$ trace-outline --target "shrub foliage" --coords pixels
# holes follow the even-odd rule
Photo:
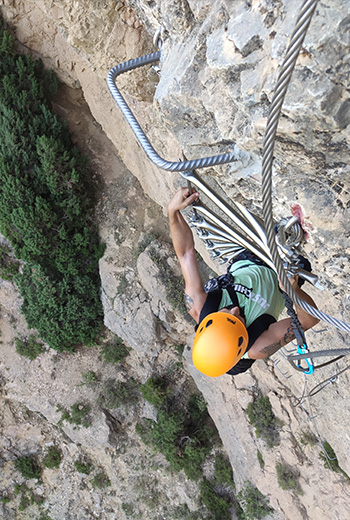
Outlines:
[[[228,520],[231,518],[231,514],[229,513],[229,509],[232,505],[228,500],[222,497],[216,493],[212,482],[208,481],[207,479],[203,479],[200,483],[200,496],[203,503],[209,510],[214,518],[222,520]]]
[[[324,463],[324,467],[329,469],[335,472],[341,473],[348,481],[350,478],[344,470],[340,467],[338,459],[334,450],[330,444],[326,440],[322,446],[323,450],[319,454],[321,459]]]
[[[102,307],[99,296],[99,278],[97,262],[104,252],[96,228],[88,216],[91,211],[85,177],[87,161],[73,145],[65,123],[50,111],[50,103],[57,90],[57,81],[52,71],[45,71],[41,60],[33,60],[30,56],[17,54],[10,36],[0,20],[0,232],[10,240],[16,256],[25,263],[21,273],[14,277],[23,298],[22,310],[30,327],[36,328],[44,341],[57,350],[73,350],[75,345],[92,343],[102,323]]]
[[[215,466],[214,464],[215,472],[215,478],[218,485],[224,485],[229,487],[235,490],[235,484],[233,478],[232,466],[227,458],[221,455],[217,455],[215,459]]]
[[[132,377],[125,382],[116,381],[114,378],[110,378],[104,382],[99,398],[99,403],[104,407],[108,409],[113,409],[118,408],[124,405],[135,405],[139,398],[139,385]]]
[[[159,407],[163,405],[167,398],[167,389],[165,380],[159,377],[150,377],[141,387],[141,391],[143,398],[152,404],[157,407]]]
[[[41,477],[41,469],[36,459],[33,455],[28,456],[24,456],[17,458],[14,464],[16,470],[19,471],[24,478],[29,479],[35,478],[38,479]]]
[[[79,460],[78,460],[74,462],[75,469],[80,473],[89,475],[92,469],[92,465],[90,462]]]
[[[185,409],[177,404],[175,400],[168,398],[166,403],[163,399],[164,393],[164,385],[162,379],[152,378],[152,384],[146,382],[143,389],[147,389],[146,394],[151,393],[151,402],[162,405],[157,414],[157,422],[149,419],[145,419],[137,425],[137,430],[144,442],[153,446],[164,454],[172,469],[176,471],[184,470],[189,479],[198,480],[202,473],[201,467],[212,448],[215,435],[215,428],[211,421],[204,402],[200,397],[195,395],[191,396]],[[157,380],[159,387],[157,391]]]
[[[111,482],[107,476],[102,472],[101,472],[94,476],[94,477],[92,481],[92,484],[94,487],[103,488],[111,486]]]
[[[276,463],[277,480],[280,487],[285,490],[290,490],[294,491],[298,494],[304,494],[299,483],[298,478],[294,471],[285,463]]]
[[[0,244],[0,278],[4,280],[12,280],[14,276],[18,273],[19,266],[19,262],[15,259],[11,253],[11,249],[7,246],[3,244]]]
[[[62,458],[62,454],[61,450],[53,446],[50,446],[42,460],[42,463],[44,467],[52,469],[54,468],[58,468],[61,462]]]
[[[130,348],[126,347],[121,339],[116,334],[112,342],[101,345],[101,350],[102,356],[105,362],[112,364],[120,363],[124,361],[124,360],[129,354]]]
[[[45,347],[42,343],[37,341],[34,334],[30,334],[28,338],[21,338],[15,337],[16,352],[19,354],[32,360],[36,359],[39,355],[45,351]]]
[[[269,398],[266,396],[261,396],[254,399],[254,401],[247,406],[246,411],[250,422],[255,428],[257,437],[262,437],[270,448],[279,444],[279,433],[282,423],[274,414],[272,408]]]
[[[70,411],[63,409],[59,406],[57,407],[57,411],[61,413],[61,417],[57,424],[60,426],[62,426],[64,420],[72,424],[80,426],[89,427],[91,423],[90,413],[91,409],[91,405],[78,402],[70,406]]]
[[[245,482],[245,487],[239,492],[237,496],[239,503],[242,508],[244,513],[241,516],[246,520],[258,520],[263,518],[274,511],[269,505],[269,500],[254,486],[248,481]]]

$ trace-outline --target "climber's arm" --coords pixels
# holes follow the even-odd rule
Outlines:
[[[287,344],[295,338],[290,318],[283,319],[273,324],[265,331],[261,335],[255,342],[249,351],[249,357],[252,359],[263,359],[275,353],[282,347]],[[312,316],[296,305],[297,316],[300,322],[302,327],[305,331],[316,325],[319,321],[318,319]],[[311,297],[304,291],[298,287],[297,280],[297,276],[293,279],[289,279],[294,290],[301,299],[315,308],[317,308],[315,303]]]
[[[206,294],[204,290],[202,281],[200,277],[192,233],[188,225],[182,216],[180,210],[184,209],[199,198],[199,193],[194,191],[191,195],[188,188],[180,188],[169,203],[168,210],[170,229],[175,252],[179,260],[185,283],[185,302],[186,308],[190,315],[198,322],[199,316],[206,299]]]

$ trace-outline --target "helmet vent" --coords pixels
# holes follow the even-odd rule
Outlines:
[[[206,328],[210,326],[213,322],[213,320],[208,320],[208,321],[205,326]]]
[[[237,354],[237,355],[241,355],[240,354],[242,350],[241,348],[240,348]]]
[[[227,322],[228,321],[233,324],[235,325],[236,323],[236,321],[229,318],[227,318]]]
[[[241,335],[238,340],[238,346],[240,347],[244,341],[244,339]]]

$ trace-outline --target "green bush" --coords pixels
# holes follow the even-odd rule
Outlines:
[[[61,450],[58,449],[53,446],[52,446],[50,447],[49,447],[45,456],[43,457],[42,462],[43,466],[50,469],[54,468],[58,468],[61,462],[62,458],[62,454]]]
[[[259,520],[263,518],[274,511],[269,505],[269,501],[257,488],[247,481],[244,488],[237,494],[237,498],[242,509],[244,513],[244,520]]]
[[[215,459],[214,469],[214,473],[215,479],[218,485],[224,485],[228,486],[233,489],[235,489],[235,484],[233,478],[232,466],[227,458],[221,455],[217,455]]]
[[[45,352],[45,346],[40,342],[38,342],[34,334],[32,334],[27,338],[22,339],[20,338],[15,338],[16,350],[17,353],[32,360],[39,356],[41,353]]]
[[[21,492],[25,492],[29,490],[29,489],[25,483],[19,484],[16,483],[14,486],[14,493],[15,495],[19,495]]]
[[[105,362],[113,364],[120,363],[127,357],[130,351],[130,348],[126,347],[123,342],[122,339],[117,336],[115,336],[114,342],[105,344],[101,346],[101,353],[103,358]]]
[[[296,492],[298,494],[302,496],[303,492],[298,481],[297,477],[294,473],[289,466],[283,463],[276,463],[277,480],[280,487],[285,490],[291,490]]]
[[[108,477],[102,472],[101,472],[94,476],[94,477],[92,481],[92,484],[94,487],[103,488],[111,486],[111,483]]]
[[[129,517],[134,517],[135,509],[134,510],[134,505],[130,503],[123,502],[122,505],[122,509],[126,516]]]
[[[189,399],[187,407],[192,421],[197,424],[197,422],[201,423],[206,420],[208,416],[207,407],[206,403],[202,395],[192,394]]]
[[[233,505],[226,500],[215,492],[215,489],[212,483],[206,479],[203,479],[200,483],[200,498],[202,502],[209,510],[212,516],[216,520],[228,520],[232,517],[229,512],[229,508]]]
[[[11,37],[4,29],[1,21],[0,26],[0,231],[10,242],[17,258],[25,262],[21,273],[13,276],[23,299],[22,311],[30,328],[36,328],[41,338],[54,349],[72,351],[77,344],[92,345],[102,324],[103,314],[99,291],[100,286],[98,262],[104,251],[104,246],[100,244],[96,226],[89,216],[92,212],[91,203],[87,196],[89,190],[86,173],[87,161],[73,145],[66,124],[50,111],[50,103],[57,90],[57,81],[53,72],[45,70],[40,60],[34,60],[28,55],[17,55]]]
[[[92,469],[92,464],[88,462],[84,462],[80,460],[79,460],[75,462],[74,465],[76,469],[79,473],[86,474],[86,475],[90,474],[90,473]]]
[[[167,409],[162,408],[158,411],[157,422],[147,419],[144,420],[137,425],[136,430],[144,442],[153,446],[159,451],[163,453],[170,464],[171,468],[176,471],[184,470],[188,478],[198,480],[202,474],[201,466],[213,447],[216,431],[203,404],[205,401],[197,396],[191,396],[186,410],[176,405],[176,401],[169,401]]]
[[[52,520],[52,519],[49,515],[47,511],[45,511],[41,513],[38,519],[39,520]]]
[[[91,420],[89,416],[91,409],[91,405],[78,402],[69,407],[72,409],[70,411],[62,409],[59,405],[57,408],[57,411],[62,412],[61,418],[58,422],[58,425],[62,425],[63,421],[67,421],[71,424],[74,424],[80,426],[89,427],[91,423]]]
[[[174,349],[177,353],[179,360],[182,360],[184,350],[185,346],[184,344],[175,344],[174,347]]]
[[[167,398],[167,387],[166,383],[164,379],[159,377],[150,377],[141,387],[141,391],[143,398],[152,404],[157,407],[159,407],[163,405]]]
[[[24,511],[28,506],[29,508],[30,503],[30,499],[28,495],[24,494],[23,494],[20,499],[20,500],[18,508],[19,511]]]
[[[124,405],[134,405],[138,401],[139,397],[139,384],[132,378],[123,383],[115,380],[116,379],[108,379],[103,385],[99,398],[99,403],[106,408],[112,409],[117,408]]]
[[[144,419],[136,425],[136,430],[145,444],[151,445],[157,450],[164,454],[171,467],[174,471],[184,470],[187,477],[193,480],[197,480],[202,477],[202,466],[212,449],[217,438],[217,431],[208,414],[205,401],[201,395],[192,394],[185,406],[179,403],[179,399],[171,398],[163,379],[159,377],[152,377],[147,381],[142,390],[148,400],[159,408],[156,421]],[[230,518],[228,511],[233,504],[230,494],[227,494],[227,489],[221,490],[227,496],[222,496],[215,488],[225,485],[234,489],[231,466],[227,459],[220,455],[215,459],[215,472],[213,481],[204,480],[200,485],[201,491],[201,501],[211,511],[208,519],[223,520]],[[201,513],[191,513],[181,506],[178,510],[177,515],[171,518],[191,520],[202,518]]]
[[[255,428],[257,437],[262,437],[270,448],[279,444],[279,430],[282,424],[280,420],[276,418],[272,410],[271,404],[268,397],[260,396],[262,397],[255,398],[253,402],[249,404],[245,410],[248,416],[250,422]]]
[[[300,439],[301,444],[306,445],[308,444],[312,446],[315,446],[319,441],[318,436],[313,433],[309,431],[302,433]]]
[[[28,456],[24,456],[17,458],[14,464],[16,470],[19,471],[24,478],[29,479],[35,478],[36,479],[40,479],[41,475],[41,469],[36,459],[33,455]]]
[[[31,505],[35,504],[39,506],[44,502],[45,498],[37,495],[30,489],[28,487],[25,483],[20,484],[15,484],[14,489],[14,495],[20,495],[19,512],[24,510]]]
[[[3,280],[12,280],[14,276],[18,273],[20,263],[11,255],[11,249],[4,244],[0,244],[0,278]]]
[[[339,465],[339,463],[335,452],[329,443],[327,441],[323,443],[323,450],[325,451],[321,451],[319,455],[321,459],[324,463],[324,467],[338,473],[339,473],[343,474],[349,481],[350,477],[347,474]]]
[[[86,385],[90,387],[96,385],[94,384],[98,383],[98,378],[95,372],[93,371],[82,372],[82,379],[80,385],[81,386]]]
[[[264,469],[265,465],[265,463],[262,455],[260,451],[258,449],[257,451],[257,456],[259,464],[261,469]]]

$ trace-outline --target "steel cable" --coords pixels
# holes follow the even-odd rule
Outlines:
[[[279,255],[275,239],[275,229],[273,219],[272,194],[272,171],[273,155],[277,129],[283,103],[293,72],[299,53],[318,2],[318,0],[306,0],[303,5],[299,14],[286,54],[277,82],[268,118],[264,141],[262,167],[262,188],[264,220],[268,246],[278,274],[287,294],[289,295],[295,304],[311,315],[343,331],[350,333],[350,324],[334,318],[315,308],[300,298],[293,289],[288,279]]]

